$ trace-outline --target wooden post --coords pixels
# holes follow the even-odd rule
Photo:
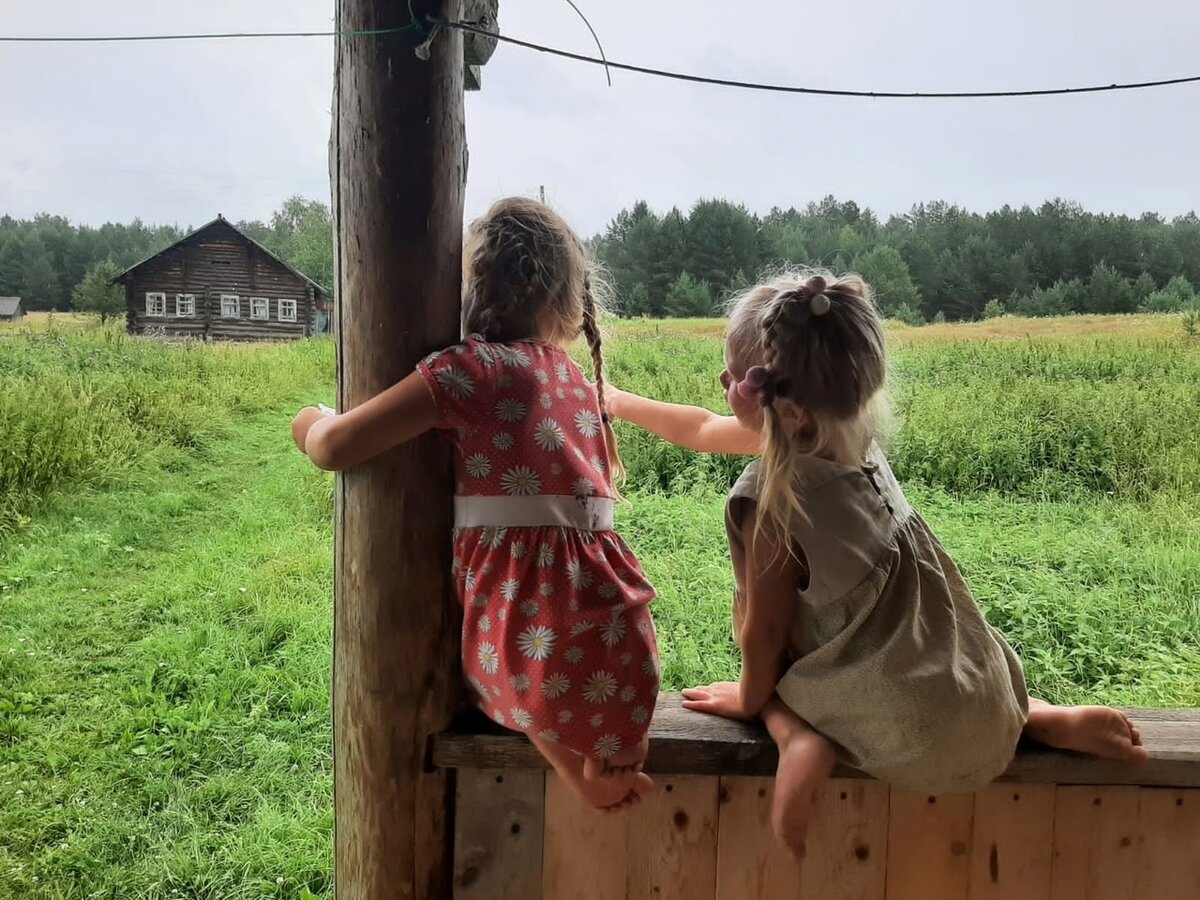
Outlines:
[[[429,762],[430,736],[447,725],[456,701],[459,677],[458,614],[450,583],[450,534],[453,486],[449,446],[430,434],[339,478],[335,509],[336,545],[333,687],[336,892],[339,900],[451,897],[453,783]],[[464,182],[463,55],[460,31],[439,28],[424,62],[413,53],[425,36],[416,32],[337,38],[333,133],[331,137],[338,293],[338,384],[341,409],[352,408],[410,373],[421,356],[457,340]],[[404,27],[410,14],[456,17],[458,0],[337,0],[336,26],[342,32]]]

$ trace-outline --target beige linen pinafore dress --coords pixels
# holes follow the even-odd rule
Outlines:
[[[928,526],[908,503],[882,454],[874,447],[863,467],[853,468],[806,456],[797,484],[807,521],[793,521],[790,534],[808,562],[809,582],[798,594],[787,650],[790,664],[777,686],[778,697],[817,731],[837,744],[843,761],[901,788],[933,794],[976,791],[999,776],[1011,762],[1028,713],[1028,695],[1020,661],[1001,635],[988,625],[956,567]],[[727,502],[726,526],[735,572],[734,634],[737,638],[745,592],[745,551],[740,528],[758,500],[758,461],[754,461],[736,482]]]

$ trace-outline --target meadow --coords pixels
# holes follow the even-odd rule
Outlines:
[[[164,345],[60,315],[0,329],[0,898],[302,898],[330,896],[332,826],[329,691],[332,570],[332,477],[311,468],[290,446],[286,423],[297,406],[333,397],[333,347],[327,340],[279,346]],[[1200,706],[1200,442],[1200,345],[1186,337],[1175,315],[1024,320],[1005,318],[967,325],[889,326],[895,415],[886,449],[911,498],[962,567],[989,619],[1007,635],[1025,660],[1032,690],[1050,700],[1156,706]],[[656,609],[668,688],[737,675],[737,656],[729,636],[730,575],[722,527],[723,492],[745,460],[693,455],[621,425],[621,449],[629,474],[619,525],[661,592]],[[623,388],[721,409],[719,321],[619,322],[609,344],[610,378]]]

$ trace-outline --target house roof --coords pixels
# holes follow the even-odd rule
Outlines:
[[[130,274],[152,260],[173,249],[187,243],[208,230],[218,226],[224,226],[232,231],[240,238],[258,249],[282,267],[312,286],[318,295],[324,297],[328,294],[322,286],[286,262],[272,251],[240,230],[219,214],[216,219],[196,229],[166,248],[151,255],[131,266],[113,278],[111,283],[122,283]]]
[[[0,297],[0,315],[5,316],[10,316],[15,314],[20,306],[21,297]]]

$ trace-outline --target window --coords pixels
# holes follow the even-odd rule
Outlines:
[[[297,309],[295,300],[283,299],[277,300],[278,306],[278,315],[279,321],[292,322],[297,322]]]
[[[250,319],[263,320],[269,319],[269,299],[261,297],[250,297]]]
[[[149,317],[165,317],[166,313],[166,298],[165,293],[146,293],[146,315]]]
[[[191,294],[176,294],[176,317],[195,317],[195,297]]]
[[[221,316],[224,318],[238,318],[240,315],[240,299],[238,295],[223,294],[220,296],[221,308]]]

